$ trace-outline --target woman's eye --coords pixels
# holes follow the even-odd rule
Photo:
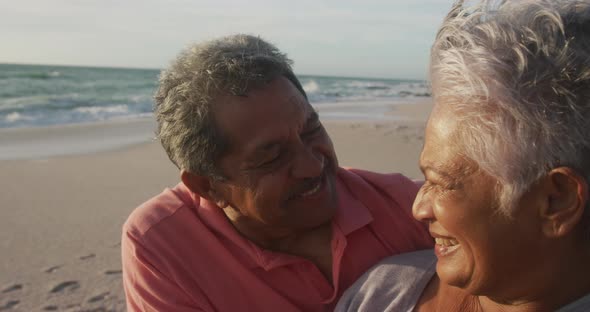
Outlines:
[[[425,182],[422,187],[422,191],[424,192],[428,192],[432,190],[433,189],[435,185],[431,182],[429,181],[425,181]]]
[[[432,190],[443,191],[447,190],[447,188],[445,186],[438,183],[434,183],[426,180],[423,186],[424,191],[427,192]]]

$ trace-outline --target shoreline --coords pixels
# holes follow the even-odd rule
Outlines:
[[[150,117],[125,120],[115,120],[98,122],[49,126],[45,127],[11,128],[0,129],[0,160],[38,159],[42,158],[72,155],[80,155],[113,150],[151,141],[154,137],[155,123]]]
[[[38,159],[74,155],[81,155],[111,151],[153,141],[156,125],[152,117],[138,117],[134,118],[121,118],[103,121],[34,127],[0,128],[0,161],[30,159]],[[324,103],[315,106],[323,123],[409,123],[420,122],[426,118],[424,106],[430,107],[431,98],[424,99],[410,99],[406,101],[395,102],[389,101]]]

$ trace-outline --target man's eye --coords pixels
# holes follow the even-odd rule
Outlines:
[[[280,158],[281,157],[281,153],[277,153],[275,156],[260,163],[259,166],[260,167],[267,167],[272,165],[277,162]]]

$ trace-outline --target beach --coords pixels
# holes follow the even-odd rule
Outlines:
[[[121,280],[120,245],[121,227],[129,213],[142,202],[179,182],[179,172],[168,159],[158,142],[153,140],[155,122],[150,117],[75,124],[0,129],[0,229],[0,239],[2,259],[0,266],[0,311],[125,311],[125,300]],[[424,125],[431,107],[431,98],[424,97],[417,99],[386,101],[370,107],[380,107],[380,115],[372,111],[372,118],[349,114],[343,104],[316,106],[321,118],[334,143],[341,166],[359,168],[381,172],[400,172],[414,179],[421,179],[417,162],[423,141]],[[362,103],[351,105],[358,108]]]

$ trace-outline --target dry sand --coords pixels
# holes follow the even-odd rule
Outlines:
[[[159,144],[149,141],[152,122],[138,121],[38,129],[0,130],[0,157],[11,152],[25,159],[0,161],[0,311],[125,311],[125,306],[121,278],[120,249],[120,228],[131,210],[166,187],[175,185],[178,181],[178,171],[169,161]],[[412,178],[421,178],[417,164],[423,141],[424,124],[431,107],[430,99],[408,105],[395,105],[386,115],[403,117],[404,121],[323,120],[334,143],[341,165],[383,172],[401,172]],[[121,144],[103,144],[101,136],[113,133],[132,132],[146,142],[128,146],[124,138]],[[59,144],[69,144],[78,141],[77,155],[56,156]],[[99,145],[110,150],[98,152],[92,148]],[[23,157],[25,152],[36,157]]]

